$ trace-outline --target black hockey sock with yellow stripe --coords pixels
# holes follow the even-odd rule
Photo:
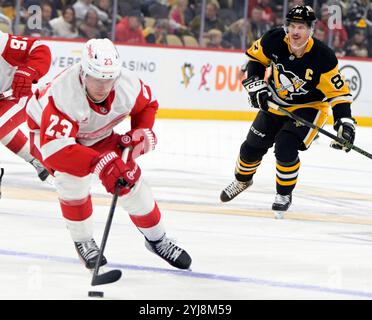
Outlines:
[[[276,188],[278,193],[282,195],[286,195],[291,194],[297,182],[297,179],[300,166],[300,161],[298,157],[295,161],[289,162],[281,162],[277,160],[276,167]]]
[[[261,160],[258,160],[253,162],[249,162],[245,161],[239,156],[236,163],[235,172],[235,176],[238,181],[245,182],[252,180],[253,176],[256,172],[257,169],[261,162]]]

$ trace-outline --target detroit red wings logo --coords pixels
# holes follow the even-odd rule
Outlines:
[[[137,164],[136,164],[134,169],[130,171],[127,172],[126,175],[129,180],[134,181],[136,177],[135,176],[137,172],[138,166]]]
[[[129,135],[123,135],[122,137],[121,135],[121,140],[123,144],[130,144],[132,139],[131,138]]]

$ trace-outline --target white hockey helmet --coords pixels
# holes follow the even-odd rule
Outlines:
[[[109,39],[105,38],[106,39],[92,39],[87,41],[83,49],[81,63],[82,70],[81,70],[84,77],[87,75],[100,79],[116,79],[120,75],[122,64],[118,52],[113,43]]]

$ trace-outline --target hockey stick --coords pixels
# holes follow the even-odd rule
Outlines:
[[[13,90],[11,89],[9,90],[8,90],[2,93],[0,93],[0,100],[8,98],[12,96],[13,92]]]
[[[371,154],[364,150],[354,145],[348,141],[333,134],[321,128],[289,111],[285,109],[270,101],[268,101],[268,106],[271,108],[279,111],[293,119],[308,127],[312,128],[334,140],[343,146],[353,150],[371,159],[372,159],[372,154]]]
[[[4,168],[0,168],[0,199],[2,195],[1,190],[1,186],[2,180],[4,173]]]
[[[116,206],[119,192],[121,187],[125,186],[125,183],[119,179],[116,184],[115,193],[112,199],[111,205],[107,220],[105,227],[104,232],[101,243],[99,255],[96,263],[92,278],[91,285],[93,286],[107,284],[115,282],[120,279],[122,274],[121,270],[111,270],[105,273],[98,274],[99,270],[103,257],[104,250],[106,245],[113,218],[114,213]],[[126,148],[123,153],[122,158],[125,163],[128,157],[129,152],[129,148]]]

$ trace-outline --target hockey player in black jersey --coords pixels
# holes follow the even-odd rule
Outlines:
[[[327,119],[329,107],[331,106],[334,120],[334,127],[338,136],[352,143],[355,137],[355,129],[350,107],[352,100],[348,86],[338,69],[338,61],[333,51],[323,43],[312,37],[316,18],[311,7],[307,6],[296,6],[287,13],[285,27],[269,30],[249,48],[246,53],[249,58],[247,69],[247,79],[243,80],[243,85],[247,89],[251,105],[259,110],[246,138],[241,147],[235,170],[235,180],[223,190],[220,197],[223,202],[229,201],[253,184],[253,177],[261,162],[262,158],[275,143],[276,171],[276,189],[277,193],[272,208],[276,213],[286,211],[292,203],[292,193],[296,184],[300,165],[299,150],[303,151],[308,149],[317,133],[314,129],[301,125],[278,111],[268,107],[268,99],[273,102],[320,127],[324,125]],[[351,150],[333,141],[331,146],[336,149]],[[265,70],[271,66],[271,74],[267,82],[264,80]]]

